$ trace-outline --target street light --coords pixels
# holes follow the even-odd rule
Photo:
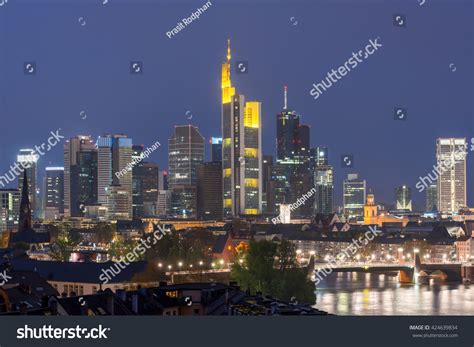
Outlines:
[[[162,267],[162,263],[158,263],[158,267],[161,268]]]
[[[202,266],[203,266],[203,261],[199,261],[199,265]]]

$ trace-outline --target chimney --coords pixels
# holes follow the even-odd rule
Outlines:
[[[133,293],[132,298],[132,310],[134,313],[138,313],[138,295],[137,293]]]

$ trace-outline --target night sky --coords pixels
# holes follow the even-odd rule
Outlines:
[[[249,74],[236,74],[234,67],[232,78],[237,90],[249,100],[262,101],[264,153],[275,154],[275,116],[283,106],[282,88],[286,84],[289,89],[289,107],[302,115],[302,123],[311,125],[311,144],[329,146],[330,162],[335,168],[335,202],[341,204],[342,180],[349,173],[356,172],[366,179],[378,202],[394,202],[394,187],[403,184],[411,186],[416,205],[424,207],[425,193],[417,194],[415,185],[419,177],[427,174],[435,163],[435,142],[438,137],[473,137],[473,61],[473,2],[468,0],[424,0],[384,1],[380,0],[244,1],[211,0],[213,5],[196,20],[170,39],[165,35],[183,18],[188,16],[207,1],[110,0],[61,0],[0,0],[0,118],[0,175],[5,173],[20,147],[31,147],[46,141],[50,132],[60,128],[67,138],[79,134],[127,133],[138,144],[149,146],[159,140],[163,146],[150,156],[162,168],[167,168],[167,142],[175,125],[190,123],[197,126],[208,143],[209,136],[220,136],[220,68],[225,58],[227,37],[231,38],[233,67],[237,61],[248,61]],[[312,84],[321,81],[331,69],[341,65],[357,51],[379,36],[383,47],[315,100],[309,94]],[[63,151],[61,143],[39,160],[41,173],[46,165],[63,165]],[[474,206],[473,159],[468,155],[468,202]],[[354,154],[355,169],[341,168],[341,154]],[[394,121],[394,107],[402,107],[408,110],[407,121]],[[130,61],[143,61],[143,74],[130,74]],[[396,27],[393,22],[393,14],[405,14],[407,27]],[[24,62],[35,62],[37,70],[35,75],[24,75]],[[205,156],[210,157],[209,146]]]

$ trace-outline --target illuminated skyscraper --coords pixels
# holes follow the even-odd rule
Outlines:
[[[17,157],[17,163],[28,163],[28,168],[26,169],[28,180],[28,186],[29,198],[33,215],[37,216],[39,207],[38,201],[39,203],[38,195],[39,193],[37,181],[37,163],[40,156],[32,149],[21,149]],[[21,190],[23,185],[23,176],[22,174],[18,176],[18,189]]]
[[[286,176],[289,180],[287,195],[287,202],[294,202],[304,194],[311,190],[313,179],[310,172],[310,130],[309,126],[300,124],[300,117],[296,112],[288,109],[287,88],[285,85],[284,90],[284,103],[283,110],[276,115],[277,139],[277,164],[282,165],[286,168]],[[292,212],[292,215],[298,217],[308,217],[312,215],[313,209],[314,195],[305,203]]]
[[[171,197],[171,212],[174,217],[191,218],[196,217],[196,195],[197,173],[197,168],[204,160],[204,138],[198,130],[198,128],[191,125],[184,125],[182,126],[175,126],[175,132],[169,140],[169,187],[172,192]]]
[[[211,137],[211,161],[214,162],[222,162],[222,138],[215,137]]]
[[[411,190],[408,186],[404,185],[399,187],[395,189],[396,199],[396,209],[399,210],[407,210],[412,211],[412,207]]]
[[[143,163],[143,157],[144,145],[132,145],[132,160],[136,163],[132,169],[132,200],[133,218],[140,218],[144,216],[143,197],[143,176],[142,178],[143,170],[142,171]]]
[[[98,164],[98,202],[101,204],[106,204],[110,205],[110,197],[108,200],[108,191],[109,187],[114,186],[111,197],[118,197],[120,200],[120,212],[115,214],[109,211],[110,215],[120,216],[124,219],[131,219],[133,215],[132,173],[132,170],[126,170],[127,166],[132,163],[132,139],[124,135],[106,135],[97,138]],[[127,195],[128,202],[127,206],[128,216],[123,212],[123,195]],[[116,175],[124,170],[125,168],[125,173]]]
[[[245,101],[245,97],[237,93],[232,85],[230,75],[231,67],[230,40],[228,40],[227,59],[222,65],[222,73],[221,77],[222,97],[221,120],[223,140],[222,152],[223,186],[223,200],[224,218],[241,215],[254,215],[262,213],[262,183],[261,120],[261,103],[257,101]]]
[[[97,149],[90,136],[85,136],[79,135],[65,142],[64,147],[64,214],[68,217],[75,217],[84,216],[85,206],[97,204]]]
[[[44,210],[45,218],[50,219],[56,219],[64,214],[64,167],[46,167],[45,171],[45,175],[44,200]]]
[[[426,212],[431,212],[436,209],[437,209],[437,202],[438,204],[437,197],[437,183],[433,183],[427,187],[426,192]]]
[[[16,232],[18,228],[18,224],[20,207],[20,203],[21,195],[19,189],[0,189],[0,234],[6,231],[11,231]]]
[[[437,141],[437,166],[440,173],[437,182],[438,204],[438,210],[441,212],[446,212],[450,213],[457,212],[459,209],[467,206],[466,193],[466,152],[467,144],[465,138],[439,138]]]
[[[314,160],[314,186],[316,190],[315,197],[315,213],[329,214],[333,212],[333,202],[334,180],[334,172],[333,167],[328,164],[328,149],[325,147],[318,147],[312,149]]]
[[[366,181],[359,179],[357,174],[348,174],[348,178],[344,180],[343,185],[343,195],[344,213],[350,220],[359,219],[363,218],[364,214],[364,206],[366,199]]]

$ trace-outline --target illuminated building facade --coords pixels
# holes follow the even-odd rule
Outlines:
[[[361,219],[364,215],[364,206],[366,199],[366,181],[359,179],[357,174],[348,174],[348,178],[344,180],[343,185],[343,196],[344,214],[351,220],[357,220]]]
[[[50,219],[55,219],[59,218],[59,216],[64,214],[64,167],[46,167],[45,171],[44,192],[44,210],[45,218]]]
[[[467,206],[466,191],[466,148],[467,144],[465,138],[439,138],[437,141],[437,166],[440,173],[437,181],[438,205],[438,211],[443,212],[454,213]]]
[[[98,191],[97,176],[97,149],[90,136],[79,135],[66,141],[64,148],[64,214],[68,217],[79,217],[84,215],[85,206],[97,204],[97,195]]]
[[[211,161],[214,162],[222,162],[222,138],[215,137],[211,137]]]
[[[310,170],[310,127],[300,124],[300,116],[294,111],[288,110],[287,95],[287,88],[285,85],[284,90],[284,103],[283,110],[276,115],[277,141],[277,164],[282,165],[286,168],[286,176],[289,181],[286,201],[295,202],[298,198],[312,189],[312,185],[313,179]],[[314,197],[312,196],[310,200],[296,209],[291,213],[296,217],[309,217],[313,214]]]
[[[397,187],[395,192],[396,196],[396,209],[399,210],[407,210],[412,211],[412,207],[411,190],[408,186],[404,185],[399,187]]]
[[[132,145],[132,139],[124,135],[105,135],[97,139],[98,163],[98,202],[102,204],[106,204],[110,206],[110,196],[115,197],[118,193],[121,205],[119,214],[126,219],[131,219],[133,215],[132,173],[132,171],[126,169],[128,165],[132,163],[132,156],[133,152]],[[127,215],[122,210],[123,198],[125,195],[128,199],[127,206]],[[115,174],[120,172],[125,169],[125,174],[121,175]],[[109,194],[108,189],[113,186],[115,186]],[[116,214],[110,212],[111,216]]]
[[[333,167],[329,165],[328,158],[328,149],[325,147],[312,148],[312,153],[311,157],[314,158],[314,165],[312,166],[314,171],[314,186],[316,190],[314,207],[316,213],[329,214],[333,212],[333,203],[334,181],[334,172]]]
[[[169,140],[169,187],[172,192],[171,197],[171,213],[174,218],[196,218],[196,187],[198,175],[197,174],[198,167],[204,160],[204,148],[205,144],[204,137],[199,133],[198,128],[191,125],[175,126],[175,132]]]
[[[228,41],[227,60],[222,65],[222,97],[221,120],[223,140],[222,144],[223,196],[223,218],[241,215],[256,215],[262,213],[262,157],[261,146],[262,142],[261,135],[261,103],[257,101],[245,101],[245,97],[237,93],[232,85],[230,74],[231,67],[230,40]]]

